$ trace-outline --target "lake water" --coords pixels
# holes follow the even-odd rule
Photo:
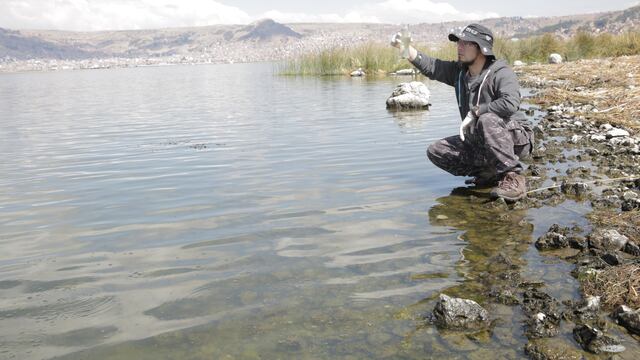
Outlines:
[[[569,265],[541,258],[530,243],[561,216],[584,226],[581,214],[589,210],[580,205],[514,212],[507,216],[456,190],[464,181],[444,173],[426,160],[425,149],[433,140],[456,133],[459,120],[453,89],[430,81],[433,109],[405,114],[387,112],[384,102],[397,83],[410,79],[386,78],[374,80],[343,77],[285,77],[274,75],[272,64],[186,66],[1,75],[0,85],[0,359],[74,358],[106,359],[401,358],[523,358],[522,315],[517,308],[487,304],[478,292],[488,285],[477,273],[498,274],[489,259],[501,252],[515,259],[525,278],[548,281],[548,291],[562,299],[577,298],[575,281],[568,275]],[[473,336],[440,332],[423,319],[441,292],[473,298],[488,305],[497,321],[491,333]]]

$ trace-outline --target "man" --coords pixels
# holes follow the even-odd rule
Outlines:
[[[463,120],[458,135],[445,138],[430,145],[427,151],[428,158],[438,167],[456,176],[470,176],[474,178],[465,183],[479,186],[495,186],[491,192],[491,196],[513,202],[526,196],[527,190],[525,178],[521,174],[523,167],[519,160],[531,153],[533,145],[533,134],[530,123],[519,109],[521,99],[520,89],[516,75],[504,60],[496,60],[493,50],[493,33],[487,28],[478,24],[472,24],[460,31],[454,31],[449,34],[449,40],[457,43],[458,61],[445,61],[430,57],[410,46],[408,60],[428,78],[442,82],[455,88],[460,115]],[[401,48],[400,34],[396,34],[392,39],[392,46]]]

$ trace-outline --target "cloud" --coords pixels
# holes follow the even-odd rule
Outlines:
[[[241,24],[250,22],[252,18],[245,12],[237,7],[229,6],[213,0],[57,0],[3,0],[0,4],[0,27],[15,28],[82,30],[116,30],[208,25],[213,24]]]
[[[363,23],[405,23],[438,22],[454,20],[474,20],[490,17],[498,17],[497,13],[489,12],[462,11],[448,3],[425,0],[381,0],[376,3],[367,3],[348,9],[342,13],[322,13],[288,12],[274,9],[263,13],[251,15],[238,7],[226,5],[216,0],[0,0],[0,27],[20,29],[102,30],[114,30],[198,26],[217,24],[246,24],[261,18],[271,18],[277,21],[287,23],[304,22]]]
[[[343,15],[332,13],[323,14],[289,13],[273,10],[265,13],[260,16],[273,19],[277,21],[290,23],[301,22],[347,22],[394,23],[410,23],[439,22],[457,20],[477,20],[498,17],[496,12],[486,12],[462,11],[457,9],[449,3],[426,0],[386,0],[371,4],[365,4],[351,9]]]

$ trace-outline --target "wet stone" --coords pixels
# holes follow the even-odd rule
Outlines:
[[[559,324],[561,317],[560,305],[554,298],[547,294],[536,289],[525,290],[523,296],[522,307],[525,312],[531,316],[540,313],[542,313],[549,318],[548,321],[551,321],[555,324]]]
[[[540,237],[536,240],[535,245],[538,250],[544,250],[564,248],[570,246],[566,234],[570,229],[561,227],[557,224],[553,224],[545,234]]]
[[[578,360],[583,358],[582,354],[578,351],[574,349],[568,344],[560,339],[537,339],[529,341],[525,347],[525,352],[529,357],[530,359],[537,360],[561,360],[559,359],[568,360]]]
[[[608,353],[618,353],[624,351],[625,347],[621,345],[619,341],[611,336],[605,334],[600,330],[594,327],[587,325],[579,325],[574,328],[573,333],[574,339],[586,350],[595,354]]]
[[[557,335],[559,331],[557,326],[559,322],[541,312],[531,316],[527,321],[527,325],[526,336],[531,339],[540,338],[552,337]]]
[[[635,334],[640,335],[640,309],[634,311],[630,308],[624,305],[620,305],[613,312],[612,316],[617,323],[624,327],[630,332]]]
[[[489,316],[488,312],[473,300],[458,298],[453,298],[441,293],[433,311],[433,322],[439,327],[445,329],[461,330],[472,329],[477,329],[485,327],[489,324]]]
[[[575,183],[571,182],[563,182],[561,185],[561,191],[565,194],[569,195],[582,196],[586,194],[589,190],[589,186],[587,184],[578,182]]]

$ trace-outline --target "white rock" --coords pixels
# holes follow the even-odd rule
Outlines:
[[[600,125],[600,130],[607,131],[613,128],[614,127],[610,124],[607,123],[605,124]]]
[[[573,124],[577,127],[582,127],[583,125],[584,124],[580,121],[575,121]]]
[[[415,69],[402,69],[395,72],[395,75],[412,75],[416,74]]]
[[[386,102],[387,108],[396,109],[424,109],[429,107],[430,91],[424,83],[416,81],[399,84],[394,90]]]
[[[354,71],[350,73],[350,76],[355,77],[360,77],[365,75],[365,73],[360,67],[359,69]]]
[[[619,137],[627,137],[631,134],[629,132],[623,129],[617,128],[612,128],[607,131],[606,135],[608,138]]]
[[[582,136],[577,135],[573,135],[570,140],[571,143],[575,143],[574,144],[579,142],[582,138]]]
[[[563,62],[563,59],[561,55],[556,53],[550,54],[548,60],[549,64],[559,64]]]
[[[517,61],[514,61],[513,65],[519,67],[517,66],[522,66],[526,65],[525,63],[519,60],[515,60]]]
[[[593,141],[602,142],[607,140],[605,139],[607,139],[605,135],[597,134],[593,134],[595,135],[591,135],[590,139]]]

